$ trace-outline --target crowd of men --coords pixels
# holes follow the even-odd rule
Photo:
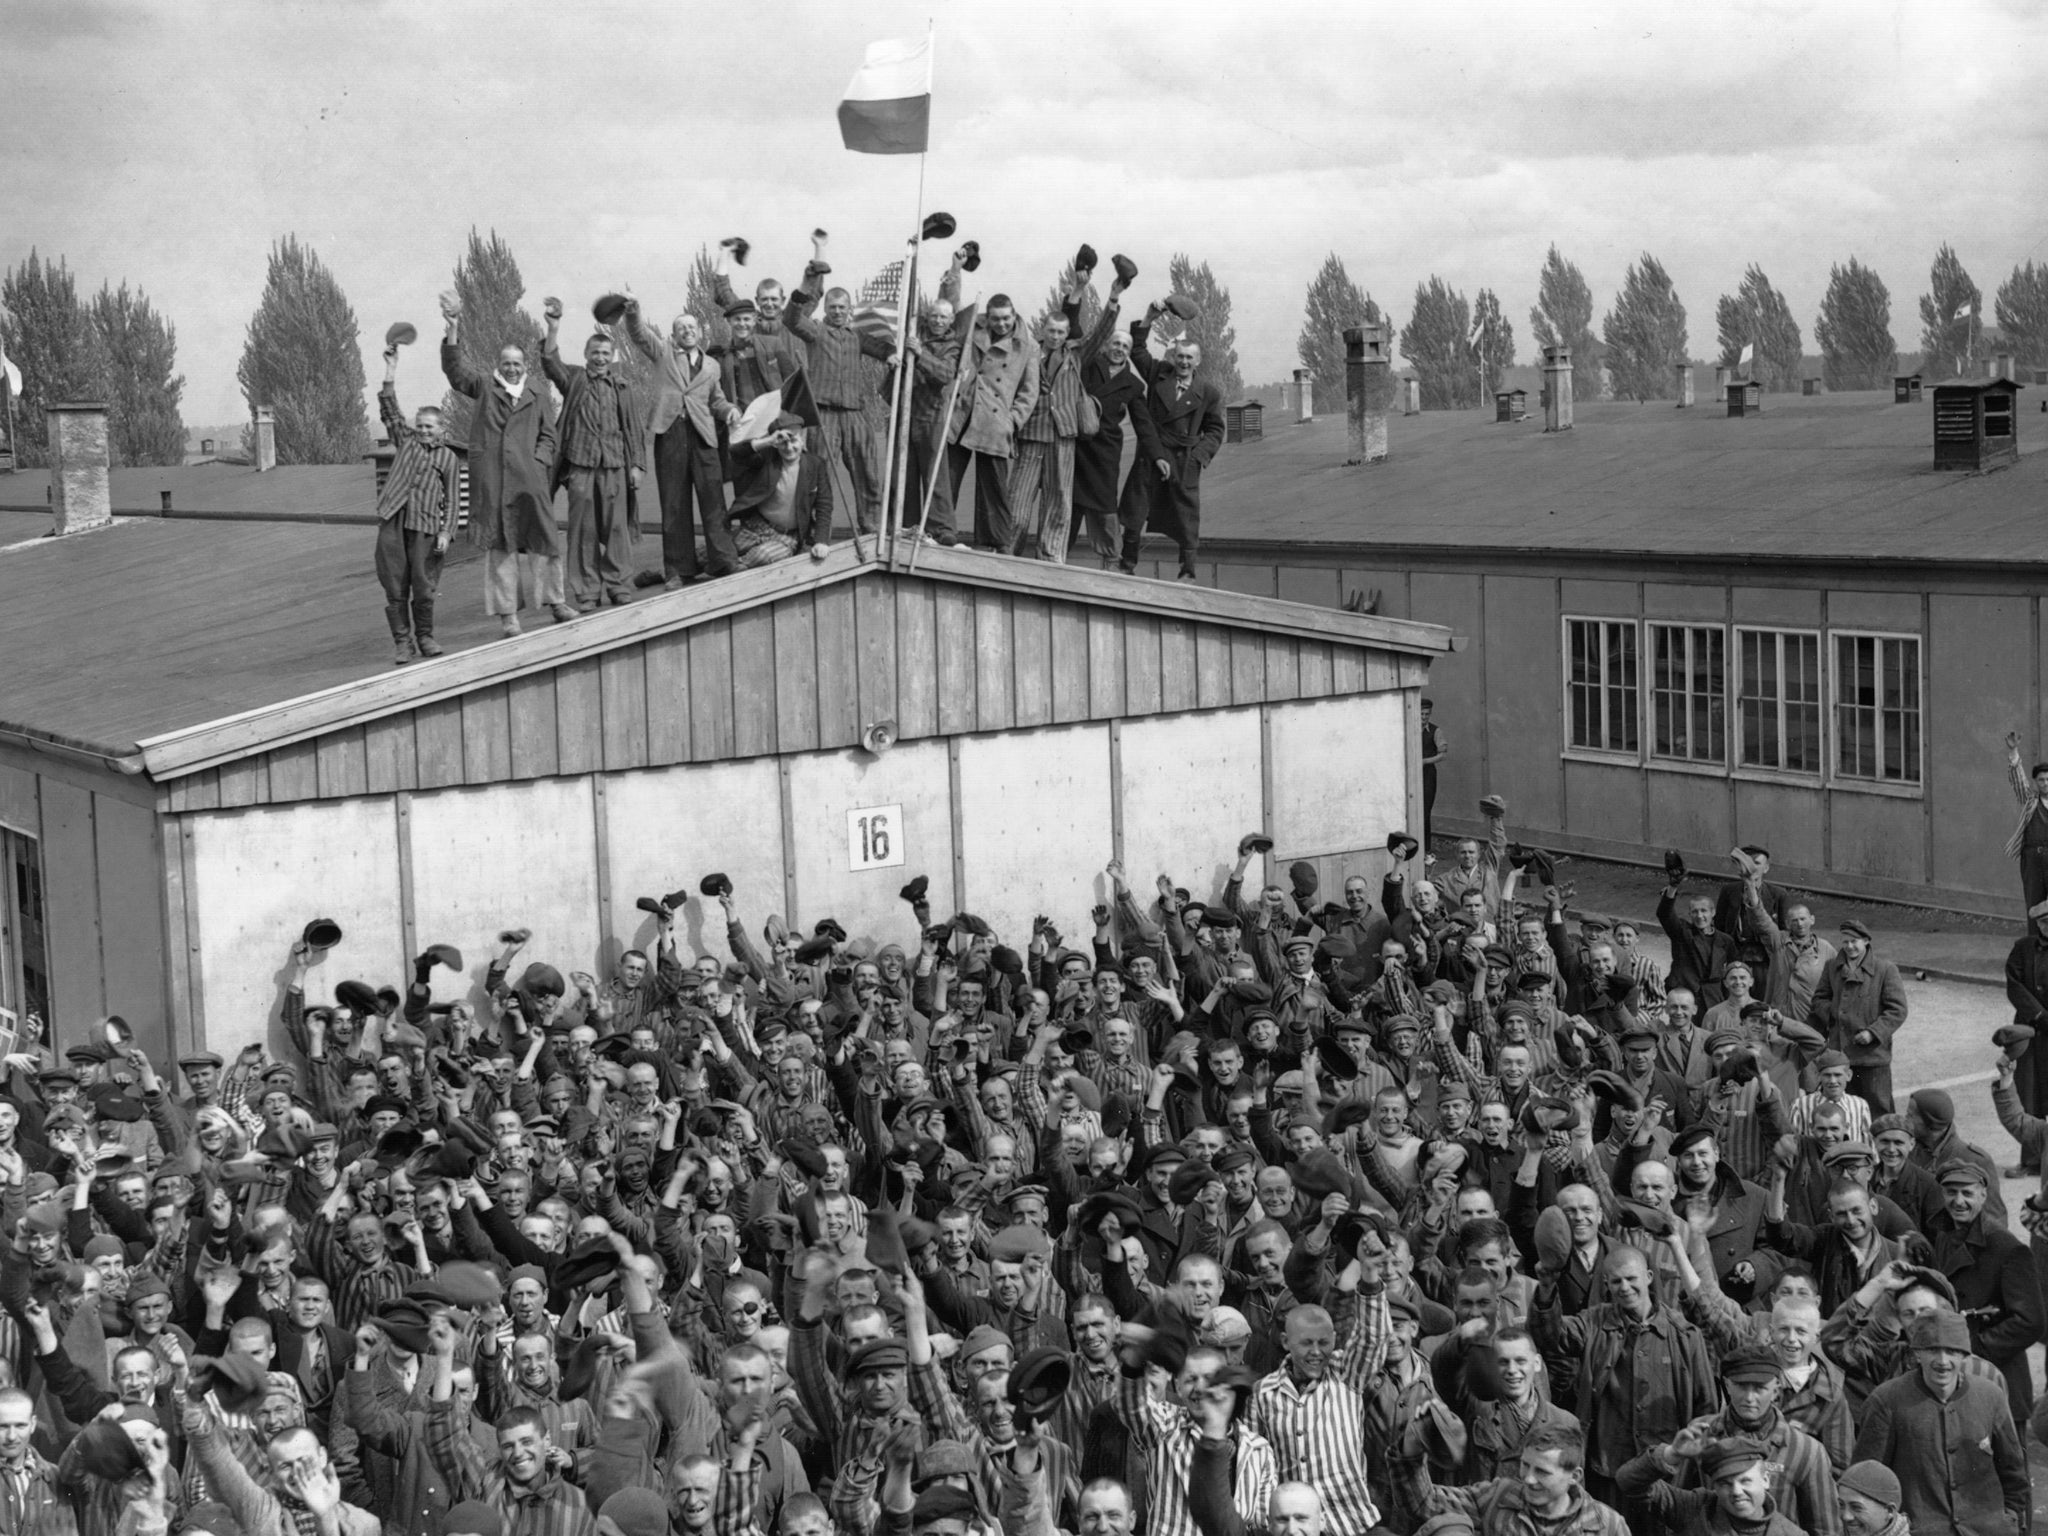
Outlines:
[[[1655,1531],[1827,1536],[2024,1530],[2041,1291],[2032,1244],[2010,1232],[1992,1156],[1958,1137],[1950,1095],[1926,1087],[1894,1101],[1890,1048],[1909,1011],[1897,971],[1853,917],[1825,938],[1810,905],[1773,883],[1766,849],[1737,850],[1733,878],[1702,883],[1673,855],[1660,912],[1672,959],[1657,964],[1631,925],[1572,915],[1551,855],[1507,841],[1505,802],[1485,799],[1487,834],[1433,859],[1405,832],[1388,836],[1384,879],[1325,891],[1308,863],[1261,883],[1271,838],[1247,834],[1221,889],[1137,888],[1111,863],[1101,906],[1001,934],[974,913],[936,914],[916,878],[893,935],[768,915],[721,873],[640,904],[643,936],[603,979],[527,955],[527,930],[500,932],[479,983],[456,948],[435,943],[395,985],[348,979],[309,997],[308,974],[347,974],[340,926],[318,918],[290,948],[276,1036],[288,1046],[182,1057],[180,1087],[111,1019],[56,1057],[31,1037],[4,1061],[0,1177],[11,1240],[1,1249],[0,1536],[315,1536],[984,1536],[1566,1536]],[[2018,1104],[2013,1069],[2025,1032],[2010,1033],[1992,1094],[2001,1120],[2037,1158],[2048,1125]],[[720,944],[682,954],[676,920],[695,901]]]
[[[854,292],[832,284],[821,230],[797,288],[762,277],[749,298],[734,288],[748,242],[723,241],[713,284],[725,339],[713,342],[698,315],[677,314],[665,336],[646,324],[630,293],[600,297],[579,366],[561,357],[561,301],[547,299],[538,378],[524,347],[505,344],[487,377],[463,359],[458,298],[443,294],[442,366],[450,389],[472,400],[467,507],[458,494],[460,465],[438,406],[421,406],[408,422],[394,392],[398,352],[414,332],[402,323],[388,333],[379,409],[395,453],[379,495],[376,558],[397,665],[443,654],[433,632],[441,564],[458,532],[484,552],[485,609],[513,636],[525,608],[563,622],[657,586],[667,589],[803,555],[824,558],[837,508],[860,536],[884,526],[892,399],[909,382],[902,494],[890,494],[911,536],[956,545],[955,501],[972,480],[975,548],[1065,562],[1077,527],[1102,565],[1134,572],[1147,526],[1176,543],[1180,578],[1194,580],[1202,473],[1224,441],[1220,392],[1197,377],[1201,348],[1180,329],[1197,312],[1185,295],[1167,294],[1122,329],[1119,304],[1139,269],[1121,254],[1099,319],[1082,335],[1082,308],[1099,258],[1083,244],[1056,311],[1030,337],[1007,293],[963,304],[962,281],[981,264],[978,243],[967,241],[904,337],[905,368],[897,370],[893,337],[857,323]],[[637,570],[634,552],[650,449],[662,533],[660,569]],[[646,360],[646,382],[636,389],[617,355],[622,339]],[[1175,335],[1156,359],[1148,340],[1169,314]],[[773,393],[773,418],[752,422],[748,408]],[[1136,447],[1129,473],[1122,472],[1126,422]],[[557,493],[565,493],[566,534],[556,526]]]

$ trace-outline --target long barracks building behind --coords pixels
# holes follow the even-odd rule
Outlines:
[[[1205,488],[1205,579],[1224,589],[1333,606],[1376,598],[1378,613],[1441,623],[1473,642],[1432,669],[1435,716],[1453,746],[1439,779],[1438,831],[1478,830],[1476,798],[1491,790],[1510,797],[1514,834],[1564,849],[1654,863],[1668,846],[1719,869],[1738,841],[1769,845],[1783,880],[1810,888],[2017,916],[2018,874],[2001,852],[2017,816],[2005,770],[2004,734],[2016,729],[2029,763],[2044,754],[2042,601],[2048,569],[2048,429],[2024,391],[2002,421],[2019,454],[1988,474],[1935,468],[1935,389],[1899,405],[1889,395],[1763,396],[1760,414],[1736,419],[1718,404],[1579,402],[1570,432],[1473,411],[1394,416],[1387,461],[1347,467],[1343,417],[1267,426],[1264,441],[1227,448]]]

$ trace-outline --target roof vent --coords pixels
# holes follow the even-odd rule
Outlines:
[[[1986,470],[2017,460],[2017,381],[2003,378],[1949,380],[1934,386],[1934,464],[1937,469]]]

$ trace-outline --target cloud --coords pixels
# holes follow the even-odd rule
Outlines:
[[[1249,8],[941,0],[927,207],[946,207],[988,251],[987,282],[1035,299],[1079,240],[1129,252],[1158,281],[1176,249],[1207,259],[1231,292],[1244,376],[1271,380],[1290,369],[1305,284],[1331,249],[1400,318],[1432,272],[1469,294],[1493,286],[1523,339],[1543,252],[1553,240],[1584,267],[1603,312],[1627,264],[1647,248],[1667,263],[1692,314],[1695,350],[1710,343],[1713,302],[1757,260],[1785,290],[1808,333],[1830,264],[1856,252],[1891,284],[1901,344],[1915,344],[1912,304],[1936,244],[1952,238],[1987,294],[2016,262],[2043,255],[2048,115],[2033,84],[2048,53],[2048,7],[1963,0],[1942,6],[1758,3],[1682,10],[1587,2],[1564,8],[1338,6],[1281,0]],[[770,0],[706,25],[700,11],[603,0],[545,11],[453,0],[428,6],[127,3],[16,4],[0,69],[0,171],[16,209],[0,231],[0,264],[61,251],[91,287],[104,278],[140,284],[177,325],[193,421],[239,416],[233,371],[272,240],[296,231],[336,270],[364,325],[366,364],[388,319],[428,320],[469,227],[497,228],[517,252],[531,289],[580,300],[625,279],[659,311],[679,303],[690,253],[728,233],[748,234],[762,270],[794,275],[813,224],[833,229],[835,267],[856,281],[899,252],[917,190],[914,160],[847,156],[832,111],[868,39],[921,31],[934,6],[879,0],[853,13],[829,0]]]

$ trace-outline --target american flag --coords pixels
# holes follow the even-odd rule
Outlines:
[[[906,262],[899,259],[886,267],[862,287],[857,297],[852,323],[855,328],[865,332],[893,338],[897,329],[899,310],[906,273]]]

